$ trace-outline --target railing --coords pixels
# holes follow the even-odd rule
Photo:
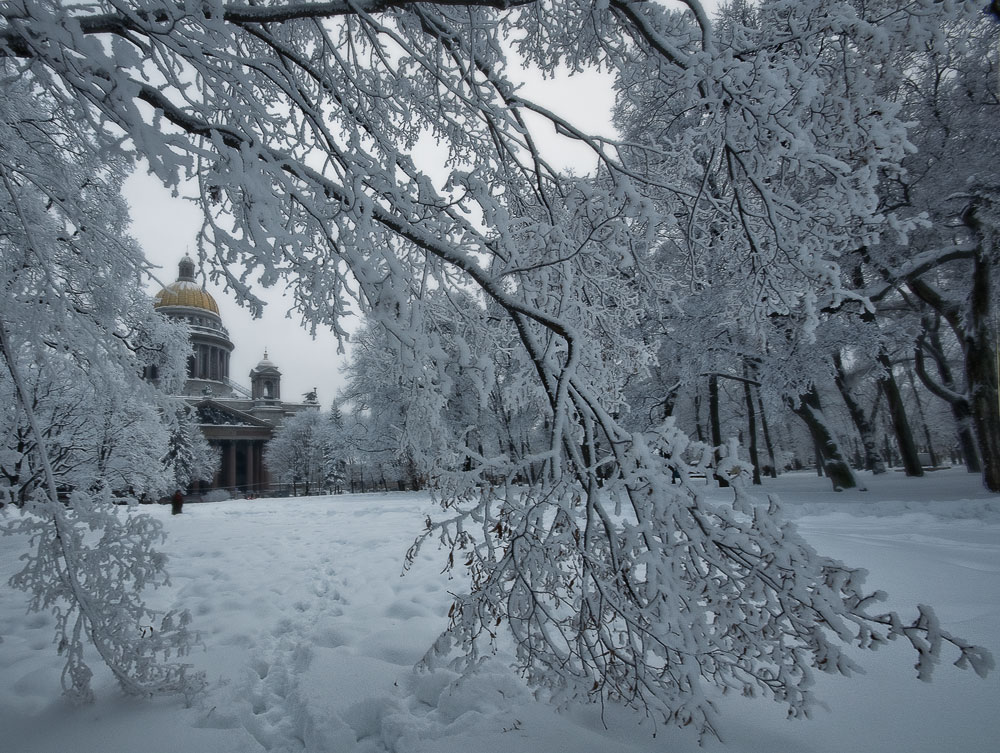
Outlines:
[[[228,377],[225,377],[224,382],[235,391],[241,394],[245,397],[252,399],[252,392],[247,388]]]

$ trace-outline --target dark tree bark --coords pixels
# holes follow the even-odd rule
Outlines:
[[[938,459],[935,452],[931,435],[917,386],[917,382],[912,370],[907,368],[907,377],[910,383],[912,389],[918,417],[921,423],[930,461],[931,467],[935,469],[938,465]]]
[[[766,448],[770,462],[770,468],[769,475],[773,478],[777,478],[778,474],[777,469],[777,463],[773,445],[764,407],[763,400],[758,392],[757,400],[762,432]]]
[[[827,475],[830,479],[834,489],[838,491],[859,486],[852,470],[840,448],[836,438],[829,429],[816,388],[812,387],[808,392],[803,395],[797,405],[792,402],[791,409],[806,425],[822,457]]]
[[[747,412],[748,432],[749,437],[748,448],[750,458],[753,468],[752,483],[757,486],[762,484],[758,454],[756,421],[755,408],[752,393],[752,386],[749,380],[743,382],[744,395]],[[747,376],[746,368],[743,375]]]
[[[712,439],[712,443],[715,448],[715,456],[716,468],[721,458],[720,449],[722,444],[721,427],[719,412],[719,390],[718,377],[712,374],[709,378],[709,401],[710,427]],[[727,480],[716,474],[716,478],[720,487],[727,487],[731,484]]]
[[[891,445],[888,432],[883,433],[884,453],[888,463],[892,466],[898,465],[898,458]]]
[[[699,442],[704,442],[706,441],[701,419],[701,396],[700,389],[696,388],[694,399],[695,424],[696,436]]]
[[[860,437],[864,453],[864,467],[875,474],[886,473],[886,467],[885,462],[877,446],[877,438],[874,427],[867,417],[863,408],[854,397],[847,382],[847,377],[839,351],[833,353],[833,361],[835,368],[835,382]]]
[[[940,316],[924,317],[924,331],[918,339],[915,355],[915,370],[921,381],[929,391],[949,404],[956,426],[956,436],[968,473],[981,473],[982,469],[977,444],[972,430],[971,409],[967,396],[956,389],[950,366],[942,348],[939,333]],[[939,380],[935,381],[926,370],[925,355],[930,355],[936,364]]]
[[[962,345],[970,415],[978,447],[984,485],[991,491],[1000,492],[1000,404],[998,400],[996,352],[994,333],[990,325],[991,305],[990,297],[992,266],[991,256],[997,253],[997,233],[988,233],[979,212],[980,204],[985,200],[978,195],[963,212],[962,221],[976,240],[972,273],[971,288],[964,317],[960,305],[943,297],[933,286],[919,279],[910,281],[910,289],[945,319],[955,333]],[[992,246],[987,248],[988,237]]]
[[[885,370],[885,375],[880,380],[887,402],[894,432],[905,472],[907,476],[919,477],[923,475],[923,471],[913,437],[900,391],[892,372],[892,365],[887,353],[883,352],[878,355],[878,361]]]
[[[990,327],[990,276],[992,272],[991,253],[997,253],[997,233],[991,233],[993,249],[986,249],[986,231],[978,214],[978,200],[968,208],[963,216],[963,221],[977,236],[977,252],[974,258],[973,278],[964,337],[965,365],[973,422],[980,451],[984,484],[991,491],[1000,493],[1000,407],[997,383],[998,376],[993,332]]]

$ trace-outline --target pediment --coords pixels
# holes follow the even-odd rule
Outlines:
[[[198,417],[198,423],[203,426],[241,426],[274,429],[273,425],[215,399],[203,399],[194,404],[194,409]]]

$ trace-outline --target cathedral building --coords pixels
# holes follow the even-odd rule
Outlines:
[[[180,261],[178,279],[157,293],[153,300],[155,309],[170,318],[186,320],[191,332],[192,353],[189,357],[183,396],[196,411],[200,427],[209,443],[221,450],[221,466],[210,486],[201,485],[191,491],[195,493],[220,487],[239,495],[257,495],[271,490],[272,484],[263,457],[264,446],[288,417],[302,410],[320,410],[313,391],[302,404],[281,401],[281,372],[264,351],[262,360],[249,372],[250,387],[245,387],[230,378],[230,357],[235,347],[222,321],[216,301],[195,279],[195,263],[188,255]]]

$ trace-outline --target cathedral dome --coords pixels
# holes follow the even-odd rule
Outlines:
[[[189,256],[185,256],[179,264],[179,272],[177,281],[167,286],[154,296],[154,308],[181,306],[205,310],[219,316],[218,306],[214,298],[194,280],[194,263]]]

